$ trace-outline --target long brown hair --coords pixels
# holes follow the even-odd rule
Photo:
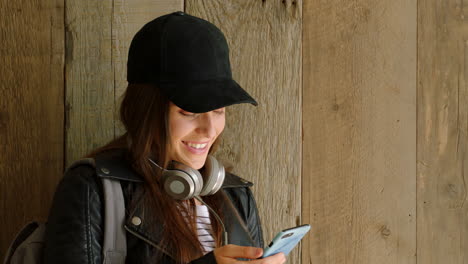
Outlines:
[[[127,148],[129,154],[128,161],[136,172],[141,175],[145,183],[141,194],[135,196],[126,210],[131,211],[138,203],[145,208],[145,218],[150,218],[151,223],[159,223],[150,225],[156,229],[162,228],[162,239],[158,246],[170,254],[177,263],[187,263],[194,259],[202,256],[202,246],[199,241],[196,231],[195,206],[193,199],[188,201],[177,201],[166,194],[160,184],[161,170],[147,161],[149,156],[161,166],[166,167],[170,161],[166,155],[168,129],[167,125],[169,104],[169,100],[155,86],[147,84],[130,84],[125,92],[120,108],[120,118],[126,130],[124,134],[90,153],[86,157],[93,157],[100,152],[120,148]],[[205,196],[204,201],[212,207],[223,220],[220,208],[222,199],[220,192],[211,196]],[[222,230],[220,225],[211,214],[211,219],[216,247],[221,245]],[[155,254],[151,258],[155,262],[163,255]],[[189,216],[189,225],[184,218],[182,212]],[[210,150],[212,152],[217,144],[217,141]],[[161,230],[152,230],[156,232],[161,232]]]

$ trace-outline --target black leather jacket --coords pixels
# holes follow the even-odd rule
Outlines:
[[[87,165],[78,165],[68,169],[57,188],[48,220],[45,240],[44,257],[44,263],[78,263],[83,264],[102,263],[103,220],[102,184],[99,177],[112,177],[120,180],[126,204],[134,191],[142,187],[143,181],[131,168],[124,158],[123,151],[110,151],[99,154],[95,159],[95,167]],[[237,210],[245,225],[242,224],[238,217],[233,217],[233,212],[227,209],[224,210],[226,228],[229,235],[229,244],[260,247],[264,246],[262,230],[255,201],[249,187],[253,184],[233,174],[226,174],[226,178],[220,191],[224,192]],[[147,258],[153,250],[159,250],[157,245],[161,235],[149,233],[147,226],[151,225],[138,213],[143,211],[137,207],[131,215],[126,212],[125,226],[127,239],[127,254],[126,263],[147,263]],[[208,263],[216,263],[213,253],[211,252],[191,262],[195,264]],[[173,259],[165,254],[161,263],[174,263]],[[142,223],[135,226],[132,222],[132,217],[140,217]],[[104,167],[111,173],[106,174],[102,173]]]

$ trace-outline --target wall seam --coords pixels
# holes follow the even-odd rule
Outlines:
[[[117,138],[116,137],[116,131],[117,127],[116,122],[116,105],[117,101],[116,96],[116,91],[117,87],[116,82],[116,74],[114,58],[114,54],[113,45],[115,40],[114,35],[114,27],[113,27],[115,19],[114,15],[115,13],[115,2],[116,1],[112,0],[111,19],[111,45],[110,49],[111,55],[111,63],[113,80],[113,109],[112,107],[113,113],[112,112],[113,119],[112,117],[113,123],[113,139]]]
[[[301,1],[300,6],[300,27],[301,32],[300,45],[300,75],[301,73],[300,80],[301,80],[300,89],[300,145],[299,143],[300,149],[300,182],[300,197],[301,201],[300,202],[301,206],[300,211],[300,223],[303,224],[304,199],[303,195],[304,185],[304,175],[303,162],[304,155],[303,144],[304,140],[303,139],[304,135],[303,128],[304,125],[303,116],[304,109],[303,108],[304,81],[303,78],[304,74],[303,65],[303,51],[304,27],[303,23],[304,19],[303,15],[304,1]],[[303,264],[303,251],[304,253],[303,243],[301,242],[299,257],[299,263]]]
[[[418,97],[419,99],[418,92],[419,70],[418,66],[419,62],[419,44],[418,46],[419,40],[419,2],[420,1],[416,0],[416,39],[415,43],[416,47],[416,61],[415,65],[416,77],[416,91],[415,106],[416,110],[415,141],[416,157],[415,162],[416,160],[415,168],[416,174],[415,176],[416,182],[415,186],[416,186],[415,194],[416,192],[415,205],[415,227],[416,225],[415,232],[415,263],[418,264],[418,122]]]
[[[63,0],[63,30],[64,28],[63,36],[64,40],[63,45],[64,56],[63,61],[63,114],[63,143],[62,170],[63,172],[66,167],[67,153],[67,123],[68,119],[67,94],[67,84],[66,80],[67,80],[66,76],[67,58],[67,17],[66,12],[67,1]]]

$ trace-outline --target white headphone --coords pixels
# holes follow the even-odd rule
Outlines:
[[[204,166],[203,175],[199,171],[181,163],[173,160],[169,165],[168,169],[163,168],[148,157],[149,161],[158,167],[163,170],[162,177],[162,183],[167,194],[168,194],[175,199],[180,200],[185,200],[190,199],[196,196],[206,196],[215,194],[221,187],[225,177],[225,170],[222,164],[217,161],[213,156],[208,155]]]

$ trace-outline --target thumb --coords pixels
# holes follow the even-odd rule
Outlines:
[[[255,259],[259,257],[263,254],[263,249],[261,248],[251,247],[241,246],[230,244],[225,246],[224,246],[215,250],[215,251],[218,250],[217,254],[215,254],[221,257],[238,258],[242,258]]]

